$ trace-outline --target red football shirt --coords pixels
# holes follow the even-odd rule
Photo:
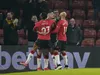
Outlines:
[[[67,41],[67,38],[66,33],[68,25],[68,21],[66,20],[60,20],[57,24],[57,26],[55,30],[54,29],[53,33],[57,33],[57,40],[63,41]]]
[[[41,20],[35,24],[34,29],[35,31],[37,28],[38,31],[46,34],[47,35],[38,34],[38,39],[41,40],[50,40],[51,38],[50,39],[51,31],[51,30],[53,23],[56,21],[48,19],[46,20]]]

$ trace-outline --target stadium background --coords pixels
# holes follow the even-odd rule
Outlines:
[[[99,50],[100,48],[97,46],[100,46],[100,25],[99,21],[100,17],[100,13],[96,14],[98,15],[95,21],[94,18],[94,10],[95,8],[93,6],[92,0],[46,0],[48,5],[48,8],[52,10],[56,10],[56,9],[60,11],[66,11],[68,15],[68,20],[72,18],[75,18],[76,22],[76,24],[80,26],[82,31],[83,31],[83,39],[81,45],[86,47],[68,47],[69,56],[69,58],[72,53],[73,58],[71,59],[73,59],[72,64],[73,62],[73,66],[71,65],[69,65],[73,68],[98,68],[100,67],[100,61],[99,56],[100,51]],[[16,17],[21,20],[23,20],[23,18],[25,18],[27,19],[25,21],[31,17],[28,17],[26,18],[26,16],[23,17],[24,9],[25,8],[28,6],[28,8],[32,6],[28,5],[27,6],[26,5],[27,0],[0,0],[0,44],[2,45],[0,49],[0,73],[12,72],[17,71],[17,72],[24,71],[28,71],[32,69],[27,68],[21,69],[23,70],[14,69],[13,64],[11,62],[13,62],[15,61],[11,59],[14,57],[12,57],[14,53],[18,52],[22,52],[25,53],[25,57],[23,54],[24,57],[21,58],[25,59],[26,57],[26,52],[27,52],[29,48],[31,48],[32,44],[29,43],[28,45],[28,33],[25,33],[28,31],[27,26],[27,25],[22,25],[21,29],[17,31],[18,33],[19,38],[18,43],[21,46],[2,46],[4,45],[3,38],[3,25],[2,25],[4,20],[6,16],[6,13],[10,11],[14,12],[15,16]],[[3,54],[3,51],[8,52],[8,53],[11,57],[10,63],[10,66],[6,69],[4,70],[2,67],[2,65],[4,65],[6,60],[5,59],[2,54]],[[86,71],[87,75],[89,71],[93,71],[98,74],[99,75],[99,69],[91,69],[87,70],[85,69],[83,73],[84,75]],[[37,10],[35,9],[32,11],[30,10],[24,10],[26,11],[30,11],[25,13],[25,15],[29,16],[31,16],[30,13],[29,12],[30,12],[34,12],[35,13],[33,14],[38,16],[38,15],[35,11]],[[88,57],[87,56],[87,60],[85,64],[84,61],[82,61],[83,57],[84,57],[84,60],[86,60],[84,56],[85,53],[88,55],[88,53],[90,53]],[[20,61],[20,54],[18,58],[19,60],[17,61]],[[64,69],[62,72],[65,73],[67,74]],[[79,75],[82,73],[81,69],[80,69],[80,73]],[[77,52],[78,54],[79,52],[79,57],[76,57],[77,55],[78,56]],[[74,55],[75,55],[74,53],[75,51],[76,55],[75,57]],[[41,72],[38,72],[38,74],[41,74]],[[80,60],[81,59],[81,61],[80,63],[78,63]],[[60,73],[62,73],[61,72],[57,71]],[[26,7],[22,7],[24,6],[26,6]],[[37,63],[35,62],[34,62],[35,64]],[[49,72],[54,72],[52,71],[51,71]],[[78,73],[73,74],[74,75]],[[32,0],[34,1],[36,0]],[[33,5],[35,5],[34,3]],[[26,23],[28,24],[28,22]],[[33,42],[32,40],[31,42]],[[19,68],[21,68],[20,66]],[[96,72],[94,71],[96,70]],[[69,70],[68,72],[70,72]],[[78,72],[77,70],[76,72]],[[32,74],[31,72],[30,74]],[[57,74],[56,72],[55,74]],[[33,67],[32,68],[33,70]]]
[[[100,36],[100,22],[99,24],[100,13],[97,14],[96,20],[93,19],[95,10],[94,6],[96,6],[96,4],[92,2],[93,0],[54,0],[56,1],[52,0],[46,0],[47,6],[48,4],[48,9],[46,10],[56,10],[56,9],[60,11],[58,12],[65,11],[66,11],[68,15],[68,20],[72,18],[75,18],[76,22],[76,25],[80,26],[83,33],[82,46],[100,46],[100,38],[99,40]],[[13,0],[15,1],[11,0],[5,1],[6,0],[1,0],[0,9],[0,44],[2,45],[4,44],[4,40],[3,25],[3,21],[5,20],[7,12],[11,11],[14,12],[16,18],[18,18],[20,22],[21,22],[19,26],[21,27],[19,28],[21,29],[17,30],[18,34],[18,44],[23,45],[28,44],[28,33],[29,27],[28,27],[29,25],[27,24],[30,24],[30,20],[32,15],[35,15],[40,16],[38,15],[42,12],[36,7],[35,8],[37,0],[33,0],[32,4],[31,2],[30,4],[28,0]],[[97,0],[97,4],[98,3],[100,3],[98,0]],[[38,13],[36,12],[40,12],[40,13]],[[93,1],[95,1],[96,3],[96,0]],[[32,41],[33,43],[33,40]]]

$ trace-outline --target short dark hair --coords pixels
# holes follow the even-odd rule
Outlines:
[[[47,17],[47,13],[45,12],[43,12],[39,15],[43,18],[41,19],[46,19]]]

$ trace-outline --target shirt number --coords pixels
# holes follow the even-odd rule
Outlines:
[[[44,34],[48,34],[50,31],[50,26],[45,26],[47,27],[42,27],[42,29],[41,29]]]

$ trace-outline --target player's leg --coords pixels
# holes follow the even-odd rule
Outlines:
[[[47,47],[44,47],[45,49],[44,53],[43,51],[44,57],[44,70],[48,70],[51,69],[47,66],[49,66],[49,53],[50,53],[52,48],[51,43],[51,41],[50,40],[46,41],[45,40],[45,45],[43,45]]]
[[[21,62],[19,63],[25,66],[27,66],[31,59],[32,59],[33,55],[38,48],[38,47],[37,43],[40,41],[38,41],[34,43],[33,48],[30,52],[28,56],[26,61],[25,62]]]
[[[62,56],[64,61],[65,68],[68,68],[68,57],[66,51],[66,42],[64,41],[60,41],[62,42],[61,51]]]
[[[28,64],[32,58],[33,56],[33,55],[38,48],[38,45],[37,47],[36,42],[33,47],[33,50],[31,50],[25,63]]]
[[[49,54],[51,51],[51,41],[49,40],[44,40],[44,47],[43,45],[44,50],[42,51],[44,56],[44,70],[49,70],[49,66],[48,68],[49,62]]]
[[[49,52],[47,53],[43,53],[44,57],[44,70],[49,70],[48,66],[49,64]]]
[[[37,50],[37,68],[38,72],[39,70],[43,70],[41,68],[41,54],[40,50]]]
[[[58,51],[56,49],[54,52],[55,57],[54,55],[57,66],[55,69],[56,70],[58,70],[62,68],[60,60],[60,56]]]
[[[66,53],[66,51],[62,51],[62,55],[64,62],[65,68],[68,68],[68,57]]]
[[[39,40],[37,44],[39,45],[39,50],[37,50],[37,68],[38,72],[39,70],[43,70],[41,68],[41,56],[43,52],[44,44],[45,46],[45,41],[43,40]]]
[[[54,51],[55,61],[56,59],[57,66],[55,70],[62,69],[61,62],[60,61],[60,57],[59,50],[61,46],[60,40],[59,42],[58,40],[56,47]]]
[[[57,66],[57,63],[55,59],[54,50],[52,49],[51,53],[50,51],[53,62],[54,68],[58,67]]]
[[[54,53],[55,47],[55,42],[57,41],[51,40],[51,51],[50,51],[53,62],[54,68],[58,67],[57,66],[57,62],[56,62]]]

